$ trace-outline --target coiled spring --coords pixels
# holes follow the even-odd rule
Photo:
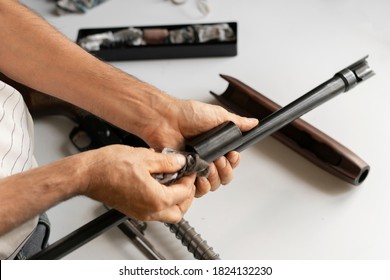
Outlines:
[[[189,252],[193,254],[195,259],[202,260],[219,260],[219,254],[215,253],[212,247],[209,246],[205,240],[203,240],[200,234],[196,232],[194,228],[183,218],[178,224],[172,224],[164,223],[170,230],[182,243],[187,248]]]

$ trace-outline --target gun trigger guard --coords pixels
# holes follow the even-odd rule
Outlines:
[[[91,149],[92,147],[92,140],[87,133],[78,126],[78,127],[73,128],[69,135],[70,140],[75,147],[81,152],[83,152]]]

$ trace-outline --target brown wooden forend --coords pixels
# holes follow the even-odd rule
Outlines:
[[[297,119],[271,135],[273,137],[310,161],[323,169],[349,183],[356,185],[360,185],[366,178],[371,167],[357,155],[337,141],[318,129],[301,119]],[[211,92],[220,103],[228,109],[238,114],[249,117],[254,117],[260,120],[281,108],[282,107],[252,88],[233,77],[225,75],[221,75],[222,78],[229,82],[229,84],[225,92],[220,95]]]

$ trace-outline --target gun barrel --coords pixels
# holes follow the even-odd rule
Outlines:
[[[343,92],[348,91],[361,82],[374,75],[366,60],[367,56],[358,61],[337,73],[333,77],[279,110],[273,113],[261,121],[258,126],[243,134],[239,130],[233,123],[224,124],[204,134],[188,143],[186,149],[190,151],[198,153],[200,157],[209,162],[211,162],[233,150],[241,151],[256,143],[280,129],[301,116]]]
[[[308,112],[343,92],[347,92],[348,91],[362,81],[373,75],[373,71],[369,68],[365,57],[357,62],[339,72],[332,78],[312,90],[289,104],[263,119],[259,125],[244,135],[241,140],[242,143],[236,149],[237,151],[241,151],[270,135],[291,122]]]

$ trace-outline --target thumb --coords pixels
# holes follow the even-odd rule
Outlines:
[[[255,118],[250,118],[244,117],[231,113],[229,113],[229,119],[233,121],[240,129],[242,132],[248,131],[255,127],[259,122],[259,120]]]
[[[152,173],[172,173],[177,171],[184,167],[186,163],[186,159],[184,155],[180,154],[170,154],[154,153],[154,155],[149,163],[149,172]]]

